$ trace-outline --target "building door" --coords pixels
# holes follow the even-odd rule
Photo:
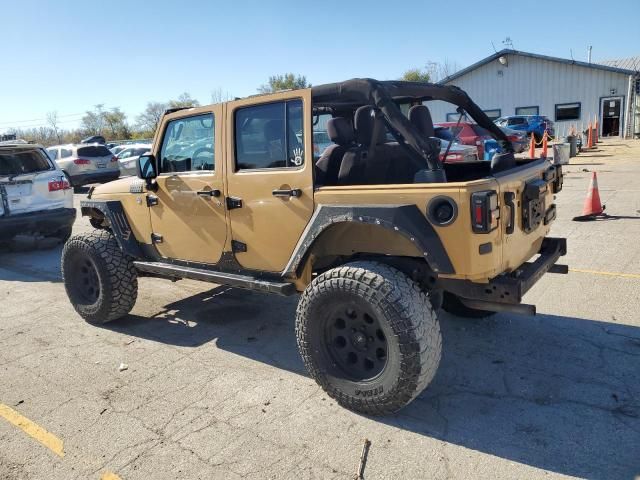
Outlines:
[[[600,136],[604,137],[615,136],[621,136],[622,120],[622,97],[609,97],[601,99],[601,113],[600,117],[601,119]]]

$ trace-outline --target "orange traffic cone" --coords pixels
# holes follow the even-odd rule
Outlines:
[[[601,204],[598,187],[597,176],[594,170],[591,180],[583,208],[582,215],[573,218],[574,221],[579,221],[594,220],[599,216],[606,217],[603,213],[605,209],[605,206]]]
[[[536,158],[535,155],[535,137],[533,133],[531,133],[529,149],[529,158],[532,159]]]
[[[547,136],[547,132],[545,131],[543,135],[542,143],[542,147],[541,158],[547,158],[548,143]]]
[[[586,147],[589,149],[593,148],[593,144],[592,129],[591,122],[589,122],[588,126],[587,145]]]

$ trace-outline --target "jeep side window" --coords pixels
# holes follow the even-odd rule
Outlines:
[[[251,169],[301,167],[304,162],[303,119],[303,108],[301,100],[294,100],[247,107],[238,109],[235,114],[235,140],[236,166],[237,170]]]
[[[160,173],[167,173],[193,171],[211,171],[215,169],[214,150],[215,146],[214,131],[214,116],[210,113],[172,120],[167,124],[160,152]]]

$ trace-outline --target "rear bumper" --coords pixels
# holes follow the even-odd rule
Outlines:
[[[438,280],[439,286],[443,289],[458,296],[462,303],[471,308],[490,311],[512,311],[525,314],[535,314],[535,306],[521,304],[522,296],[546,273],[568,273],[568,267],[564,265],[556,265],[557,260],[566,254],[566,239],[546,237],[543,241],[539,252],[539,256],[534,262],[525,262],[516,271],[496,277],[488,283],[477,283],[465,280],[443,279]]]
[[[55,233],[66,227],[73,225],[76,217],[76,212],[75,208],[59,208],[59,209],[40,211],[0,217],[0,240],[8,240],[19,234],[39,233],[45,235]]]
[[[92,172],[73,175],[71,176],[71,180],[74,186],[80,186],[92,183],[104,183],[118,179],[120,176],[120,170],[108,170],[106,171],[98,171]]]

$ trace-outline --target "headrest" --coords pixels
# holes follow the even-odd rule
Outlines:
[[[377,138],[375,144],[378,145],[386,142],[386,138],[387,130],[382,119],[375,115],[373,107],[366,105],[357,109],[354,115],[355,134],[357,142],[368,147],[371,143],[372,136],[373,136],[377,125]]]
[[[336,117],[328,120],[327,125],[327,133],[331,141],[339,145],[348,145],[354,141],[354,130],[349,120],[343,117]]]
[[[435,133],[432,118],[429,109],[424,105],[415,105],[410,108],[408,112],[408,119],[419,131],[423,135],[427,137],[434,137]]]

